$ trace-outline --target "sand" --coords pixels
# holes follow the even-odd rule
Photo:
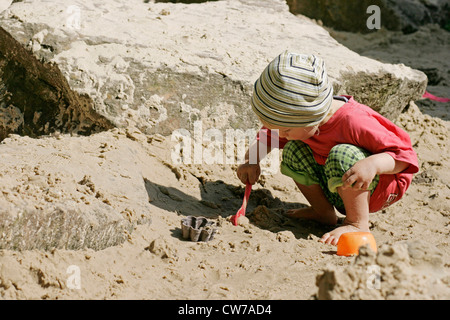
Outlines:
[[[264,177],[254,186],[245,218],[239,226],[233,226],[228,219],[241,207],[244,190],[235,173],[236,165],[185,165],[175,166],[170,163],[172,141],[170,136],[146,135],[135,129],[115,129],[86,137],[61,134],[33,139],[14,135],[2,142],[1,148],[10,150],[14,157],[3,157],[1,191],[11,204],[27,200],[34,206],[51,205],[52,199],[67,200],[79,204],[98,201],[130,215],[140,215],[139,210],[150,210],[151,220],[135,225],[123,243],[96,251],[91,249],[71,250],[58,249],[13,251],[0,249],[0,298],[9,299],[283,299],[450,299],[450,251],[449,244],[450,182],[449,121],[446,116],[449,104],[433,104],[432,111],[412,102],[396,123],[408,132],[419,157],[420,169],[407,193],[400,202],[370,217],[370,227],[379,247],[378,255],[365,251],[357,258],[336,256],[336,247],[319,243],[318,239],[331,228],[313,222],[288,219],[280,214],[286,209],[304,206],[307,202],[296,189],[293,181],[278,173]],[[148,204],[144,206],[123,197],[101,172],[105,167],[118,173],[125,172],[132,179],[137,171],[145,187]],[[181,220],[190,215],[201,215],[217,223],[217,232],[210,242],[193,242],[182,238]],[[74,164],[90,159],[88,169],[78,173],[81,178],[89,174],[92,180],[81,188],[78,180],[64,179],[57,167],[69,159]],[[429,38],[428,46],[432,46],[444,56],[436,57],[434,62],[448,63],[448,52],[440,51],[442,44],[439,39]],[[395,50],[420,51],[420,46],[402,42]],[[132,150],[132,161],[119,155],[116,150]],[[59,152],[54,158],[38,156],[53,148]],[[101,196],[89,192],[89,186],[94,186]],[[24,150],[33,150],[37,156],[32,158]]]
[[[271,177],[265,177],[255,186],[251,195],[246,217],[239,226],[233,226],[228,219],[240,206],[243,196],[243,188],[234,174],[235,166],[202,166],[186,165],[175,168],[166,162],[170,152],[166,146],[171,143],[170,139],[159,136],[148,137],[136,131],[131,135],[117,129],[87,137],[72,137],[64,135],[37,139],[38,143],[45,148],[57,144],[62,153],[68,152],[73,157],[81,156],[74,146],[78,144],[84,146],[84,154],[95,153],[102,142],[112,146],[128,146],[135,151],[136,165],[144,176],[150,203],[152,222],[137,225],[123,244],[96,251],[91,249],[65,250],[58,249],[18,251],[0,250],[0,294],[3,299],[264,299],[359,298],[407,298],[448,299],[449,295],[449,193],[448,182],[448,133],[442,120],[421,113],[413,104],[407,113],[403,114],[399,124],[408,129],[420,158],[422,171],[418,174],[403,200],[384,211],[371,215],[371,229],[379,246],[392,250],[390,246],[422,240],[433,250],[423,251],[422,267],[415,267],[404,252],[400,259],[406,260],[403,277],[382,277],[381,286],[384,291],[374,289],[376,294],[343,295],[320,294],[315,280],[331,270],[336,274],[360,274],[367,277],[367,265],[377,265],[377,262],[355,264],[355,257],[337,257],[335,247],[318,243],[320,236],[330,229],[313,222],[290,220],[279,214],[285,209],[304,205],[306,201],[295,188],[292,181],[278,173]],[[182,239],[181,219],[189,215],[202,215],[217,223],[217,234],[210,242],[194,242]],[[93,182],[113,206],[119,206],[122,198],[104,187],[105,182],[98,177]],[[3,143],[7,146],[18,148],[18,143],[32,149],[37,141],[29,138],[14,136]],[[434,270],[432,279],[420,277],[421,281],[430,284],[430,289],[415,285],[415,276],[423,274],[423,265]],[[126,165],[116,155],[105,153],[103,160],[107,166]],[[23,166],[22,175],[35,177],[34,167]],[[61,197],[69,197],[69,187],[59,189]],[[58,175],[48,166],[43,175]],[[17,185],[17,181],[2,187],[2,192]],[[45,185],[36,187],[34,195],[47,189]],[[399,260],[394,256],[389,265],[396,265]],[[393,275],[393,271],[383,267],[382,272]]]
[[[39,142],[44,148],[59,142],[61,152],[72,152],[63,148],[76,140],[82,146],[92,146],[84,153],[94,153],[100,142],[118,146],[127,145],[136,152],[137,163],[145,179],[150,202],[152,223],[137,225],[125,243],[102,250],[33,250],[18,252],[7,250],[0,250],[0,292],[3,299],[304,299],[330,297],[319,293],[315,278],[324,272],[347,273],[349,267],[355,275],[355,258],[337,256],[335,247],[318,243],[319,237],[329,229],[313,222],[291,220],[279,215],[284,209],[305,205],[305,201],[295,189],[293,182],[279,174],[265,178],[256,185],[251,195],[247,216],[239,226],[234,226],[226,219],[239,208],[244,190],[235,176],[233,166],[183,166],[175,169],[165,161],[169,155],[166,146],[169,140],[159,136],[149,139],[140,133],[134,133],[134,141],[121,129],[88,137],[74,137],[66,136],[41,138]],[[424,287],[416,287],[413,276],[422,271],[403,256],[408,262],[402,280],[391,279],[380,284],[385,291],[375,290],[376,296],[360,295],[356,298],[448,298],[448,239],[449,190],[446,153],[437,152],[446,146],[448,134],[442,121],[421,114],[413,105],[400,122],[409,129],[421,159],[422,171],[417,177],[403,200],[382,212],[371,215],[371,229],[380,247],[394,245],[407,241],[423,240],[433,248],[425,260],[439,260],[430,266],[440,276],[432,278],[440,285],[438,289],[433,287],[418,295],[417,290],[425,291]],[[202,215],[219,224],[214,239],[208,242],[193,242],[183,239],[181,233],[181,219],[188,215]],[[103,182],[97,178],[94,182],[113,206],[120,204],[120,197],[101,186]],[[31,148],[35,142],[28,138],[15,137],[5,141],[5,145],[13,147],[19,143]],[[103,160],[110,166],[121,161],[107,152]],[[368,265],[378,264],[373,262],[360,265],[359,273],[364,277]],[[34,167],[22,170],[25,176],[34,177]],[[67,193],[70,188],[60,189],[61,197],[69,197]],[[78,269],[80,282],[73,282]],[[332,298],[353,298],[341,294]],[[46,175],[58,174],[47,168]],[[386,287],[399,289],[390,294]],[[399,262],[393,257],[391,264]]]

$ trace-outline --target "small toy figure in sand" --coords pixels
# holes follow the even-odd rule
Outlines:
[[[311,219],[325,224],[336,225],[338,220],[335,209],[346,216],[343,224],[322,236],[320,242],[336,245],[341,235],[348,232],[369,232],[369,213],[378,211],[401,199],[411,182],[414,173],[418,172],[418,158],[412,147],[409,135],[390,121],[369,107],[359,103],[351,96],[333,96],[333,88],[328,78],[324,62],[320,57],[284,51],[269,64],[255,83],[251,106],[263,125],[255,142],[250,146],[246,156],[246,162],[238,167],[237,172],[238,178],[244,183],[254,184],[258,180],[261,170],[259,162],[265,155],[259,155],[260,143],[267,141],[269,145],[261,150],[271,150],[270,143],[272,136],[278,134],[279,147],[283,149],[282,156],[281,173],[292,178],[311,206],[285,212],[288,217]],[[256,162],[251,164],[249,155],[252,151],[256,153]],[[267,134],[266,139],[259,139],[262,134]]]

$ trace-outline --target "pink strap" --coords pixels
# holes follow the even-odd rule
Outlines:
[[[450,102],[450,99],[448,98],[444,98],[435,96],[426,91],[425,92],[423,96],[423,98],[428,98],[428,99],[440,102]]]

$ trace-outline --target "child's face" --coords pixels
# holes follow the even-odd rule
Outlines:
[[[263,125],[267,128],[272,130],[276,130],[275,129],[279,131],[279,135],[281,138],[285,138],[288,140],[305,140],[311,138],[318,130],[318,126],[306,127],[283,127],[271,125],[263,121],[262,120]]]

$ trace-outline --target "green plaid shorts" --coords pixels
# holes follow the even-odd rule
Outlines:
[[[325,165],[319,165],[315,160],[311,148],[306,144],[301,141],[289,141],[285,146],[283,150],[281,168],[281,173],[292,178],[298,183],[304,185],[308,185],[319,184],[323,190],[326,197],[334,207],[335,207],[341,212],[345,212],[344,205],[342,200],[337,191],[338,187],[342,186],[342,177],[346,171],[352,167],[356,162],[365,158],[372,154],[362,148],[348,144],[340,144],[333,147],[330,151],[327,159]],[[371,183],[369,189],[373,193],[379,181],[378,174]]]

